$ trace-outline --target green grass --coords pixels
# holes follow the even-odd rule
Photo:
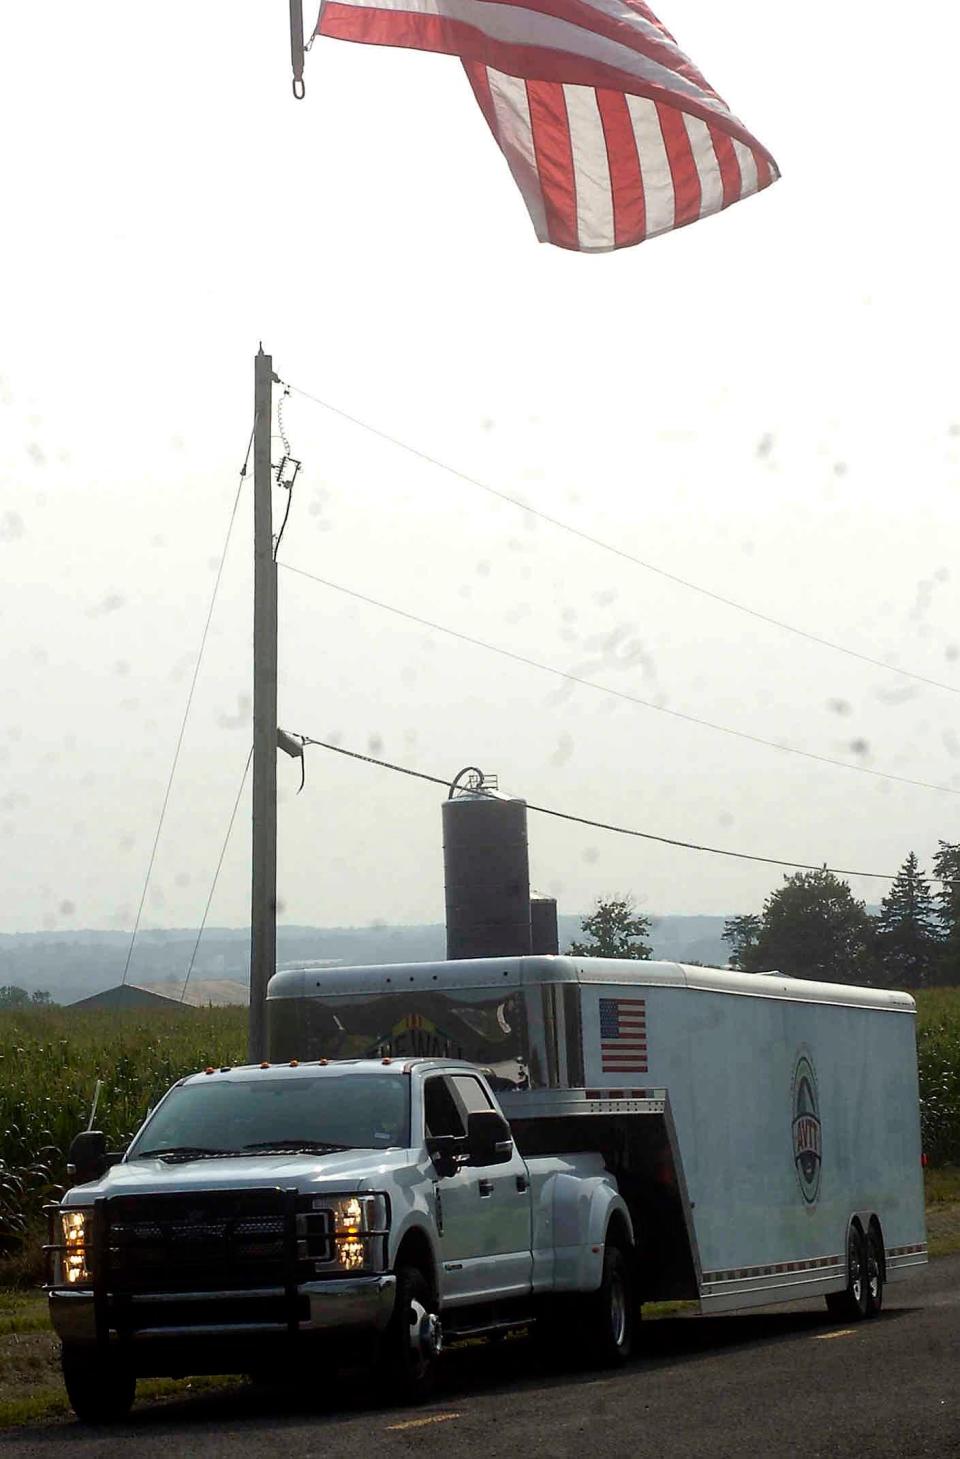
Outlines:
[[[947,1255],[960,1251],[960,1168],[953,1166],[939,1169],[928,1168],[925,1172],[925,1187],[927,1219],[928,1252],[933,1257]]]
[[[643,1321],[657,1320],[689,1313],[695,1313],[698,1309],[698,1302],[683,1300],[672,1300],[659,1302],[643,1303],[642,1314]]]
[[[51,1327],[45,1294],[0,1288],[0,1429],[48,1420],[69,1414],[70,1409],[59,1372],[59,1346]],[[137,1401],[181,1397],[236,1386],[238,1378],[201,1376],[181,1380],[167,1379],[140,1380],[137,1387]]]
[[[953,1166],[939,1169],[929,1168],[925,1171],[925,1197],[928,1210],[942,1203],[960,1204],[960,1168]]]
[[[21,1335],[49,1331],[50,1327],[47,1300],[43,1294],[31,1291],[0,1290],[0,1337],[15,1334]]]
[[[0,1399],[0,1428],[21,1426],[66,1414],[71,1410],[62,1386],[58,1388],[51,1386],[40,1388],[11,1399]]]
[[[0,1399],[0,1429],[21,1426],[67,1415],[72,1412],[62,1383],[44,1385],[14,1398]],[[173,1398],[183,1398],[201,1393],[233,1388],[240,1380],[234,1378],[196,1377],[188,1379],[164,1379],[140,1380],[137,1385],[137,1402]]]

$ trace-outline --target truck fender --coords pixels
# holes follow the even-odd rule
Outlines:
[[[555,1290],[589,1292],[598,1290],[602,1280],[605,1243],[612,1229],[629,1252],[633,1250],[635,1241],[633,1225],[626,1205],[611,1179],[605,1176],[586,1180],[574,1176],[558,1175],[554,1180]]]
[[[440,1258],[435,1231],[423,1221],[422,1213],[410,1211],[389,1234],[389,1269],[395,1272],[402,1250],[405,1260],[410,1259],[413,1264],[419,1266],[435,1294],[439,1294],[440,1280]]]

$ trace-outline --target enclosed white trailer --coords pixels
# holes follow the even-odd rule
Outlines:
[[[896,1280],[927,1260],[921,1158],[914,1001],[903,993],[668,963],[560,957],[525,957],[278,972],[267,995],[272,1059],[417,1055],[465,1058],[485,1069],[525,1156],[599,1150],[617,1181],[637,1230],[643,1298],[696,1298],[707,1312],[824,1295],[840,1313],[878,1308],[884,1281]]]

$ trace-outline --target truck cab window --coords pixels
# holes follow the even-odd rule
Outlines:
[[[480,1081],[471,1076],[454,1075],[451,1081],[466,1115],[476,1112],[486,1112],[493,1107]]]
[[[424,1087],[425,1132],[428,1137],[447,1136],[464,1137],[465,1127],[455,1098],[447,1078],[442,1075],[427,1080]]]

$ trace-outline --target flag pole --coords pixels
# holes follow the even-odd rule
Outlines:
[[[299,100],[305,97],[305,85],[303,77],[304,65],[304,46],[302,0],[289,0],[291,59],[293,74],[292,88],[294,97]]]

